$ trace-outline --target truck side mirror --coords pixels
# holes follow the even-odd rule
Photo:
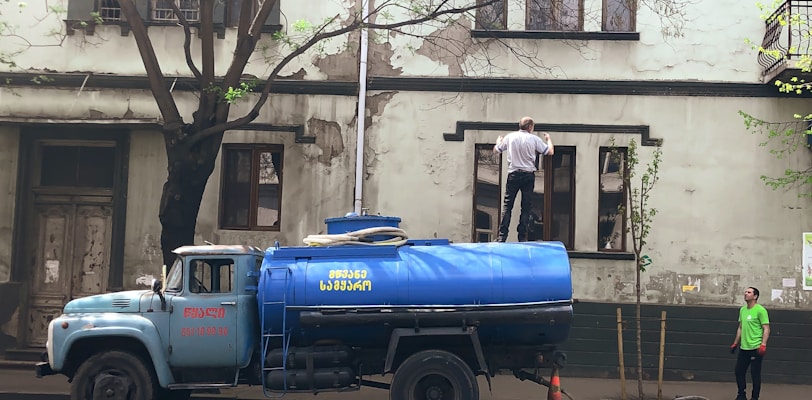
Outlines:
[[[152,291],[157,294],[157,293],[161,292],[162,288],[162,284],[161,280],[155,279],[153,279],[152,284]]]
[[[162,282],[161,280],[153,279],[152,284],[152,291],[159,296],[161,303],[161,310],[164,311],[166,310],[166,301],[164,295],[162,291]]]

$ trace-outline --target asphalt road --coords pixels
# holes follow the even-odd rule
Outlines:
[[[37,379],[33,370],[11,369],[0,369],[0,400],[69,400],[69,384],[64,376],[53,376]],[[489,392],[486,380],[480,376],[479,383],[482,400],[545,400],[547,395],[547,389],[532,382],[519,381],[510,376],[496,376],[493,380],[492,397]],[[664,382],[662,400],[672,400],[680,396],[700,396],[710,400],[729,400],[735,398],[736,389],[731,371],[731,382]],[[561,374],[561,386],[576,400],[620,400],[620,384],[618,380],[610,379],[571,378]],[[283,398],[294,400],[355,400],[388,400],[388,391],[365,387],[360,392],[340,393],[322,393],[315,397],[311,394],[290,394]],[[761,400],[805,400],[812,397],[812,385],[780,385],[767,383],[762,386]],[[209,399],[265,399],[260,387],[241,387],[224,390],[219,394],[197,393],[192,397],[196,400]],[[656,399],[657,391],[656,382],[644,382],[646,398]],[[629,400],[637,397],[637,381],[629,381],[626,386]]]

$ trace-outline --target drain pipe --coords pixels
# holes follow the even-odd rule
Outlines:
[[[368,47],[368,29],[364,26],[361,30],[360,55],[358,104],[357,123],[356,156],[355,181],[354,211],[357,215],[361,215],[363,203],[364,152],[365,113],[367,90],[367,69]],[[363,0],[362,21],[367,24],[369,16],[369,0]]]

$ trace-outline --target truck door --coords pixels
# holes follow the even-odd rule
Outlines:
[[[170,318],[169,356],[172,367],[234,367],[237,359],[237,316],[239,312],[235,289],[235,260],[231,258],[209,256],[197,258],[189,256],[187,260],[188,264],[188,272],[184,278],[184,295],[171,298],[172,311]]]

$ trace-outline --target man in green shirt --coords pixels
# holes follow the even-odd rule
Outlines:
[[[735,370],[738,393],[736,400],[746,400],[746,370],[750,368],[752,384],[751,400],[758,400],[761,386],[761,369],[763,357],[766,352],[766,347],[770,332],[770,328],[768,314],[765,308],[757,303],[759,295],[759,290],[753,287],[748,287],[744,293],[745,306],[741,307],[739,312],[738,327],[735,340],[731,347],[731,353],[740,348]]]

